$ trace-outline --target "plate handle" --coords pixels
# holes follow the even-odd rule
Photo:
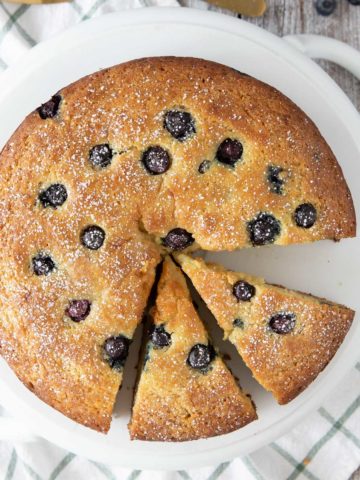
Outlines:
[[[300,34],[298,35],[288,35],[283,37],[284,40],[309,57],[328,60],[333,62],[341,66],[349,71],[360,80],[360,52],[345,43],[332,38],[318,35],[304,34]]]

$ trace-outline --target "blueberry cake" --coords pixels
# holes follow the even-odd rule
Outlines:
[[[104,432],[109,428],[112,408],[122,377],[122,371],[134,331],[141,319],[154,278],[156,266],[164,254],[188,249],[225,250],[275,243],[282,244],[349,237],[355,235],[355,218],[352,200],[340,168],[332,152],[311,120],[288,99],[270,86],[228,67],[199,59],[166,57],[136,60],[92,74],[61,90],[27,117],[0,153],[0,227],[2,247],[0,251],[0,353],[25,385],[46,402],[78,422]]]
[[[255,410],[250,398],[241,391],[234,378],[212,345],[206,330],[195,309],[183,275],[168,256],[163,265],[163,271],[159,281],[156,305],[151,313],[153,321],[150,331],[143,361],[143,365],[135,396],[129,431],[132,439],[167,441],[184,441],[228,433],[245,425],[257,418]]]
[[[294,398],[306,388],[326,366],[338,349],[350,327],[355,313],[348,308],[313,296],[290,290],[276,285],[266,284],[263,279],[250,276],[243,273],[228,271],[216,264],[206,263],[202,259],[180,254],[177,259],[223,330],[225,338],[229,339],[235,346],[256,380],[266,389],[271,392],[280,404],[285,404]]]

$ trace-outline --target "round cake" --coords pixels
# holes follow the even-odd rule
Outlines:
[[[290,100],[273,88],[251,77],[219,64],[193,58],[150,58],[133,61],[92,74],[63,89],[27,117],[10,139],[0,155],[0,227],[2,246],[0,253],[0,352],[20,379],[44,401],[78,422],[103,432],[109,429],[112,411],[132,337],[142,317],[155,276],[156,267],[167,252],[201,248],[207,250],[230,250],[252,246],[309,242],[322,239],[338,239],[355,236],[355,216],[352,200],[341,170],[331,150],[311,120]]]

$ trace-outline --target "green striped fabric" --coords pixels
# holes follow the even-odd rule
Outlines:
[[[138,479],[147,480],[283,480],[307,479],[312,480],[347,480],[360,463],[360,397],[359,393],[360,375],[359,362],[347,375],[337,389],[337,393],[327,399],[323,406],[317,411],[313,413],[292,431],[271,444],[245,457],[226,462],[216,466],[192,470],[182,470],[171,472],[161,472],[132,470],[109,466],[81,458],[40,439],[35,442],[10,444],[9,442],[0,442],[0,479],[11,480],[33,479],[38,480],[89,480],[133,480]],[[7,414],[0,410],[0,415]]]
[[[161,472],[132,470],[109,466],[82,458],[48,443],[44,439],[29,443],[18,441],[13,444],[4,441],[0,442],[0,480],[23,480],[27,479],[40,480],[136,480],[245,480],[249,479],[264,480],[300,479],[319,480],[347,480],[360,463],[360,363],[358,363],[346,377],[333,395],[329,397],[320,409],[312,414],[292,431],[275,442],[243,458],[239,458],[211,467],[193,470],[184,470],[173,472]],[[5,3],[0,3],[0,71],[19,60],[25,51],[41,41],[59,32],[69,26],[95,16],[125,8],[143,7],[156,4],[175,5],[177,0],[74,0],[70,3],[53,5],[33,6]],[[204,3],[193,0],[191,5],[204,8]],[[7,413],[0,409],[0,417]]]

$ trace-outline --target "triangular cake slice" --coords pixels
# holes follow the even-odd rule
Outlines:
[[[177,259],[223,330],[224,336],[232,342],[258,382],[273,394],[280,405],[290,401],[306,388],[326,366],[338,349],[350,327],[355,313],[348,308],[305,294],[278,286],[266,284],[263,279],[227,270],[217,264],[205,263],[201,258],[194,258],[181,254]]]
[[[162,274],[159,282],[156,304],[151,313],[153,321],[145,351],[135,395],[129,431],[132,439],[163,441],[183,441],[209,437],[234,431],[257,418],[253,404],[249,397],[243,393],[230,372],[211,344],[208,334],[194,307],[183,275],[168,256],[164,261]]]

